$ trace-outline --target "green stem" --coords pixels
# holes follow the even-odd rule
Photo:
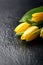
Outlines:
[[[19,32],[21,33],[16,33],[17,36],[21,36],[24,32]]]
[[[35,34],[40,34],[40,30],[41,31],[43,27],[38,30],[33,33]]]
[[[34,23],[33,22],[32,26],[37,26],[41,28],[42,26],[43,28],[43,21],[38,22]]]

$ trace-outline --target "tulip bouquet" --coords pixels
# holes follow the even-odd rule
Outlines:
[[[33,39],[37,38],[38,35],[41,35],[39,36],[43,38],[43,6],[41,6],[36,8],[35,8],[29,11],[19,20],[20,24],[14,29],[14,32],[16,32],[16,35],[21,37],[21,40],[30,41],[35,40]]]

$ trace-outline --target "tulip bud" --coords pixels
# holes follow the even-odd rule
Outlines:
[[[21,37],[21,40],[31,41],[37,37],[38,35],[39,34],[35,34],[33,33],[39,29],[37,26],[31,26],[31,27],[27,29]]]
[[[30,28],[30,24],[26,22],[20,24],[13,30],[17,33],[20,33],[25,31],[29,26]]]
[[[40,37],[42,37],[43,39],[43,28],[40,33]]]
[[[43,20],[43,12],[38,12],[40,13],[36,13],[32,14],[32,21],[34,22],[38,22]]]

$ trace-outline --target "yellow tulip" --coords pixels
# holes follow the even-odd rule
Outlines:
[[[43,20],[43,12],[38,12],[40,13],[36,13],[32,14],[32,21],[34,22],[38,22]]]
[[[20,33],[25,31],[29,26],[30,28],[30,24],[26,22],[20,24],[13,30],[17,33]]]
[[[43,39],[43,28],[40,33],[40,37],[42,37]]]
[[[39,29],[37,26],[31,26],[31,27],[27,29],[21,37],[21,41],[22,40],[30,41],[34,39],[39,35],[37,34],[35,34],[33,33]]]

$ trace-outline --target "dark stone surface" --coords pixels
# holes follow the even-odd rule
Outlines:
[[[39,1],[41,0],[35,0],[37,1],[33,0],[28,1],[30,0],[0,0],[0,65],[43,65],[43,43],[42,45],[43,41],[42,39],[40,40],[41,39],[37,39],[33,41],[29,44],[29,42],[26,43],[26,42],[20,40],[16,37],[14,31],[13,33],[13,29],[18,25],[18,20],[22,17],[24,13],[32,8],[43,5],[43,0]]]

